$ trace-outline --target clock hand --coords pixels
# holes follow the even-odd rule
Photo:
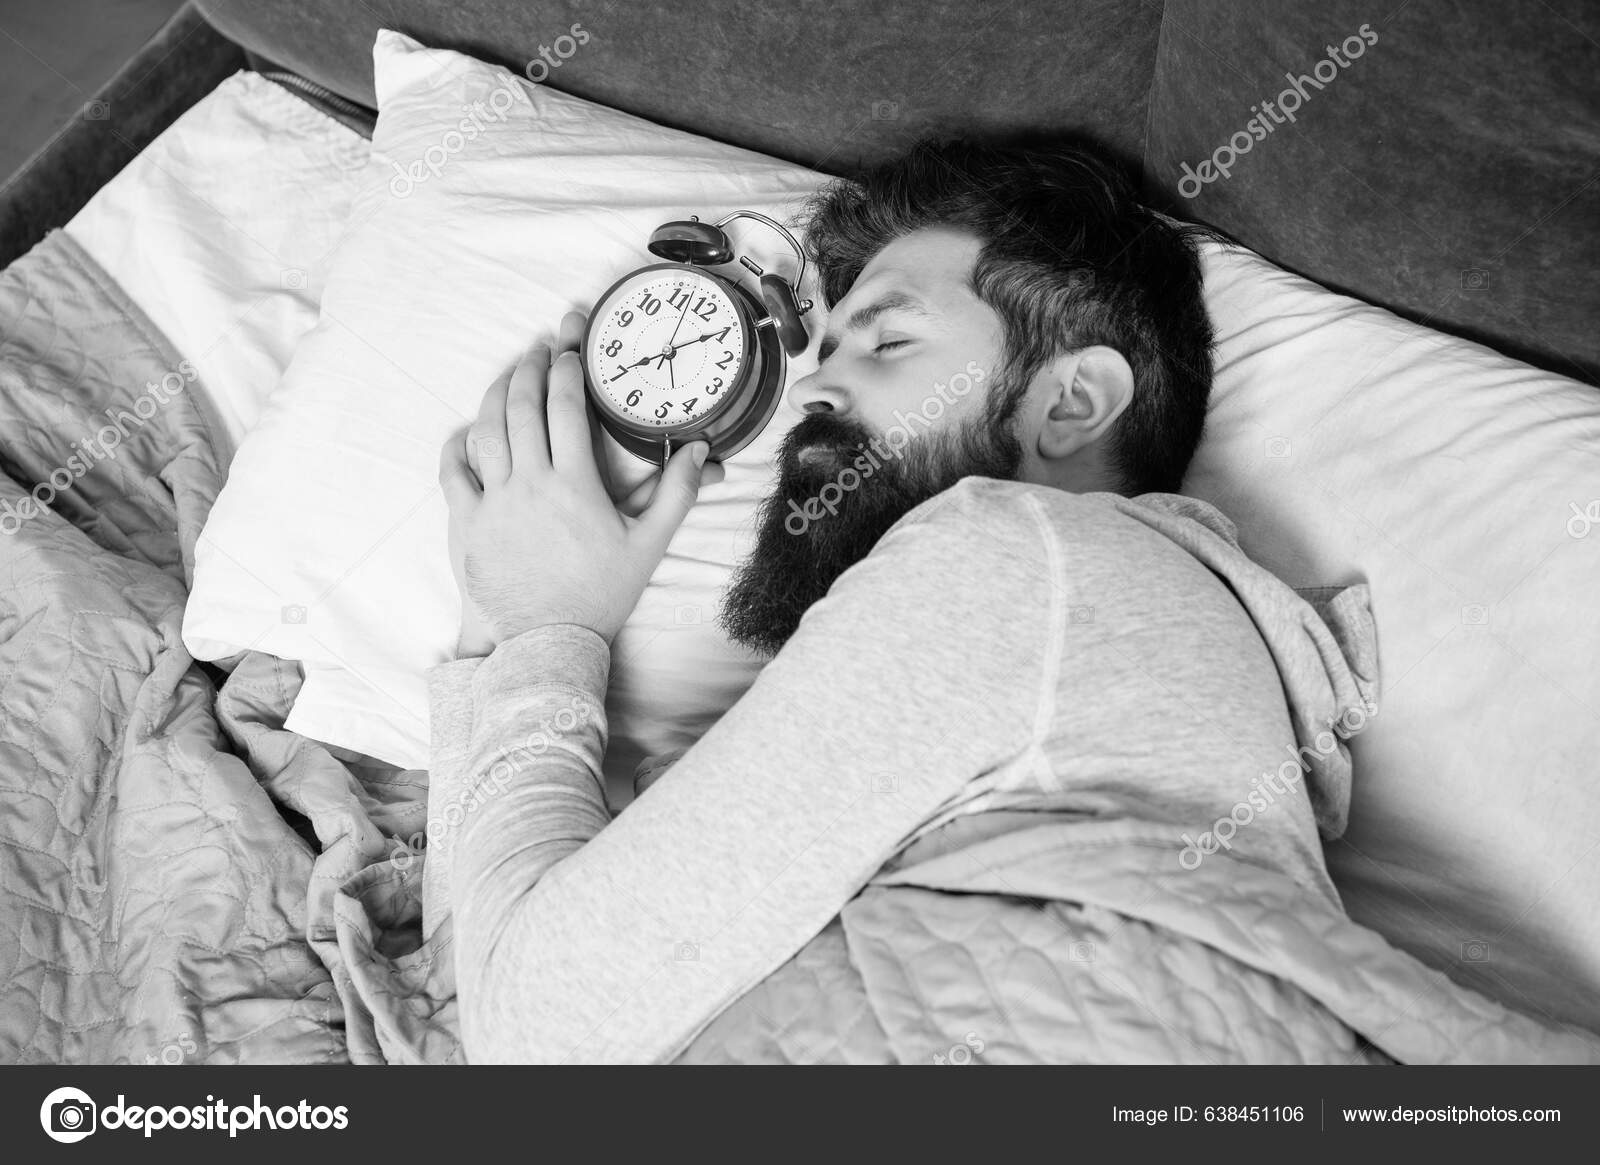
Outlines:
[[[634,368],[641,367],[647,364],[657,357],[647,356],[630,365],[622,366],[615,375],[610,379],[614,380],[621,377]]]
[[[731,329],[731,325],[717,332],[710,332],[677,346],[679,349],[714,338],[719,340],[723,339]]]
[[[669,339],[667,346],[670,349],[673,345],[687,312],[689,305],[693,298],[692,293],[686,295],[685,302],[680,312],[680,316],[675,326],[674,331]]]

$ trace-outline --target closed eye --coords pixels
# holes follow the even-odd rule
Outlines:
[[[895,340],[880,343],[874,349],[875,354],[901,347],[911,342],[907,340]]]

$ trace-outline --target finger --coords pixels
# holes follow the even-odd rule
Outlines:
[[[697,499],[702,473],[702,463],[710,447],[705,441],[697,441],[678,449],[661,475],[652,501],[640,518],[640,525],[657,549],[664,553],[666,547]]]
[[[551,462],[558,473],[603,491],[604,487],[595,458],[581,362],[576,352],[570,350],[562,353],[550,370],[547,411]]]
[[[501,485],[510,475],[511,462],[506,437],[506,418],[507,396],[513,369],[507,369],[490,385],[481,402],[478,415],[468,431],[464,440],[466,464],[484,485]]]
[[[638,517],[650,506],[662,477],[658,474],[652,474],[649,478],[640,483],[616,504],[619,511],[631,517]],[[726,471],[721,462],[708,462],[702,469],[699,484],[701,488],[719,483],[725,479]]]
[[[443,479],[446,454],[454,454],[453,460],[464,469],[468,484],[481,493],[482,485],[474,454],[475,444],[470,427],[462,427],[452,432],[441,448],[441,483]]]
[[[652,475],[632,489],[617,505],[619,511],[630,517],[639,517],[645,512],[654,496],[659,479],[659,475]]]
[[[597,456],[601,463],[607,467],[607,476],[614,481],[619,489],[627,488],[625,484],[636,476],[642,461],[627,450],[605,426],[596,424],[597,438]]]
[[[600,469],[602,480],[606,485],[608,495],[614,502],[619,502],[634,492],[639,484],[654,477],[658,471],[648,462],[625,449],[604,425],[595,420],[591,424],[596,461]],[[628,516],[638,516],[636,511]]]
[[[586,328],[587,319],[583,312],[569,312],[563,318],[560,325],[557,352],[578,351]]]
[[[438,480],[444,494],[447,505],[452,514],[465,513],[480,499],[481,495],[474,472],[467,462],[466,445],[461,431],[451,435],[441,448]]]
[[[549,470],[551,463],[546,424],[546,398],[549,375],[550,349],[546,343],[537,343],[521,358],[510,376],[505,399],[505,426],[512,470],[519,474],[534,474]]]

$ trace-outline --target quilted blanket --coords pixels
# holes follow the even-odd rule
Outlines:
[[[334,947],[321,939],[334,885],[383,850],[382,826],[396,805],[420,804],[421,787],[400,774],[352,767],[281,726],[300,679],[294,666],[251,652],[230,661],[231,671],[201,668],[185,651],[179,635],[194,545],[225,472],[196,373],[68,237],[58,232],[0,275],[0,914],[0,1062],[321,1062],[347,1059]]]
[[[708,1026],[680,1058],[699,1063],[813,1060],[919,1063],[1444,1064],[1598,1062],[1600,1040],[1588,1032],[1514,1013],[1434,972],[1282,875],[1226,857],[1189,872],[1178,866],[1160,829],[1143,829],[1137,821],[1050,820],[1048,814],[1006,813],[968,821],[901,854],[810,946]]]
[[[1109,820],[1005,810],[958,820],[901,853],[801,951],[705,1025],[673,1061],[688,1064],[883,1063],[949,1065],[1017,1063],[1370,1064],[1600,1063],[1600,1036],[1508,1009],[1422,964],[1283,875],[1217,854],[1194,871],[1174,863],[1169,829],[1128,818]],[[414,940],[424,856],[405,852],[360,872],[343,887],[336,907],[351,975],[352,1048],[374,1063],[461,1063],[450,918],[420,947]]]

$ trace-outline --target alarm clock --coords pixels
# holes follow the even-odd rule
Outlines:
[[[673,448],[698,439],[710,443],[709,460],[724,460],[753,440],[771,419],[782,396],[787,357],[798,355],[809,344],[802,318],[813,305],[795,294],[805,276],[806,260],[802,247],[785,227],[765,215],[741,209],[710,225],[693,218],[666,223],[652,234],[647,249],[664,262],[637,268],[602,293],[590,314],[580,349],[587,389],[601,424],[620,446],[641,459],[665,464]],[[734,264],[736,256],[723,227],[740,217],[756,220],[781,234],[800,260],[793,284],[744,257],[737,262],[758,278],[759,296],[733,278],[709,269]]]

